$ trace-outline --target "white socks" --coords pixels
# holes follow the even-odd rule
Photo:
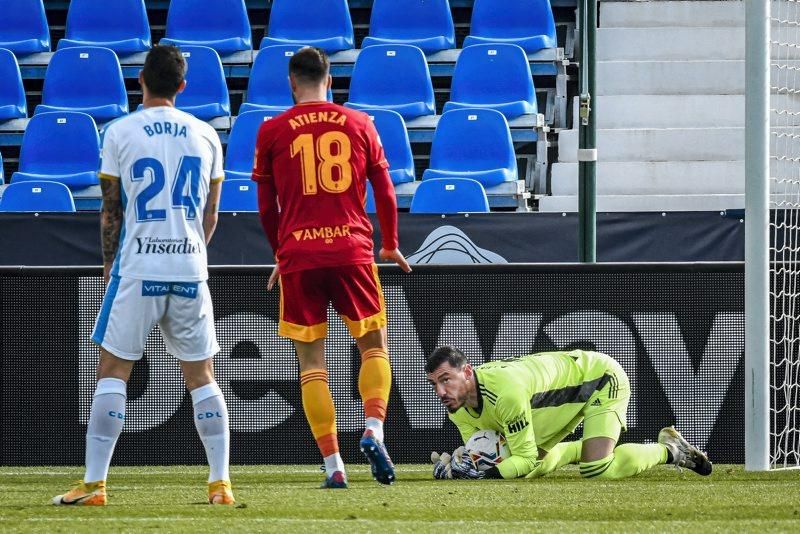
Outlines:
[[[365,420],[365,430],[371,430],[378,441],[383,442],[384,438],[383,425],[383,421],[379,419],[372,417],[367,417]]]
[[[221,480],[229,480],[229,464],[230,440],[228,414],[224,398],[216,381],[191,391],[194,408],[195,425],[205,448],[208,462],[210,467],[209,482]]]
[[[126,402],[126,381],[114,378],[103,378],[98,381],[93,398],[86,437],[86,452],[85,457],[86,471],[83,481],[87,483],[106,480],[115,445],[124,425]],[[194,408],[195,424],[199,435],[204,445],[210,469],[209,482],[220,480],[229,480],[229,428],[227,408],[219,386],[214,382],[191,391]]]
[[[86,437],[86,451],[85,455],[86,471],[84,479],[86,483],[106,480],[115,445],[124,425],[126,402],[126,381],[114,378],[103,378],[98,381],[93,398]]]
[[[345,471],[344,464],[340,455],[341,454],[337,452],[337,453],[324,457],[324,461],[326,476],[328,477],[332,476],[334,472],[341,471],[344,475]]]

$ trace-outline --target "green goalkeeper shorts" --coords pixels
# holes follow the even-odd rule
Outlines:
[[[584,425],[583,434],[583,440],[599,437],[605,437],[618,440],[621,432],[627,430],[626,417],[631,394],[628,377],[620,365],[614,359],[609,359],[609,366],[607,370],[610,379],[604,387],[594,392],[585,405],[581,413]]]
[[[610,377],[605,386],[593,393],[582,409],[568,425],[560,432],[550,438],[547,442],[538,444],[539,448],[548,451],[574,431],[583,421],[583,439],[598,437],[605,437],[618,440],[621,432],[627,429],[626,418],[630,397],[630,387],[627,375],[619,364],[608,356],[604,373]]]

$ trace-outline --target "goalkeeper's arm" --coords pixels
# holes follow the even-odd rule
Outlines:
[[[528,399],[513,397],[501,397],[497,404],[497,413],[504,430],[511,456],[485,472],[485,478],[501,478],[508,479],[526,476],[538,468],[542,463],[539,457],[539,450],[537,446],[531,421],[531,410]]]

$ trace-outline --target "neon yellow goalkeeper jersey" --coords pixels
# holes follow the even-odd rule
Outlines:
[[[487,362],[475,368],[479,404],[477,410],[465,406],[448,416],[458,428],[465,443],[477,430],[494,430],[505,435],[512,455],[497,466],[503,478],[513,478],[526,475],[535,468],[538,462],[538,447],[548,450],[573,431],[583,418],[580,413],[593,393],[602,388],[622,372],[621,380],[628,382],[621,368],[611,357],[604,354],[579,350],[568,352],[552,352],[535,354],[512,359]]]

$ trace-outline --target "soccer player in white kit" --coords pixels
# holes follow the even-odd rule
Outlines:
[[[226,403],[214,377],[212,358],[218,351],[211,298],[207,285],[207,245],[215,229],[223,170],[223,155],[219,138],[212,126],[174,108],[175,96],[185,88],[186,62],[177,47],[157,46],[149,52],[139,79],[143,91],[144,109],[107,125],[104,133],[100,174],[103,197],[101,222],[106,292],[92,338],[100,347],[97,388],[94,393],[86,439],[86,471],[83,481],[69,492],[53,499],[54,504],[106,505],[106,478],[114,447],[124,425],[126,406],[126,385],[135,362],[141,359],[148,334],[157,323],[168,351],[180,360],[181,369],[192,398],[196,427],[205,448],[210,470],[208,493],[210,504],[234,504],[229,477],[229,429]]]

